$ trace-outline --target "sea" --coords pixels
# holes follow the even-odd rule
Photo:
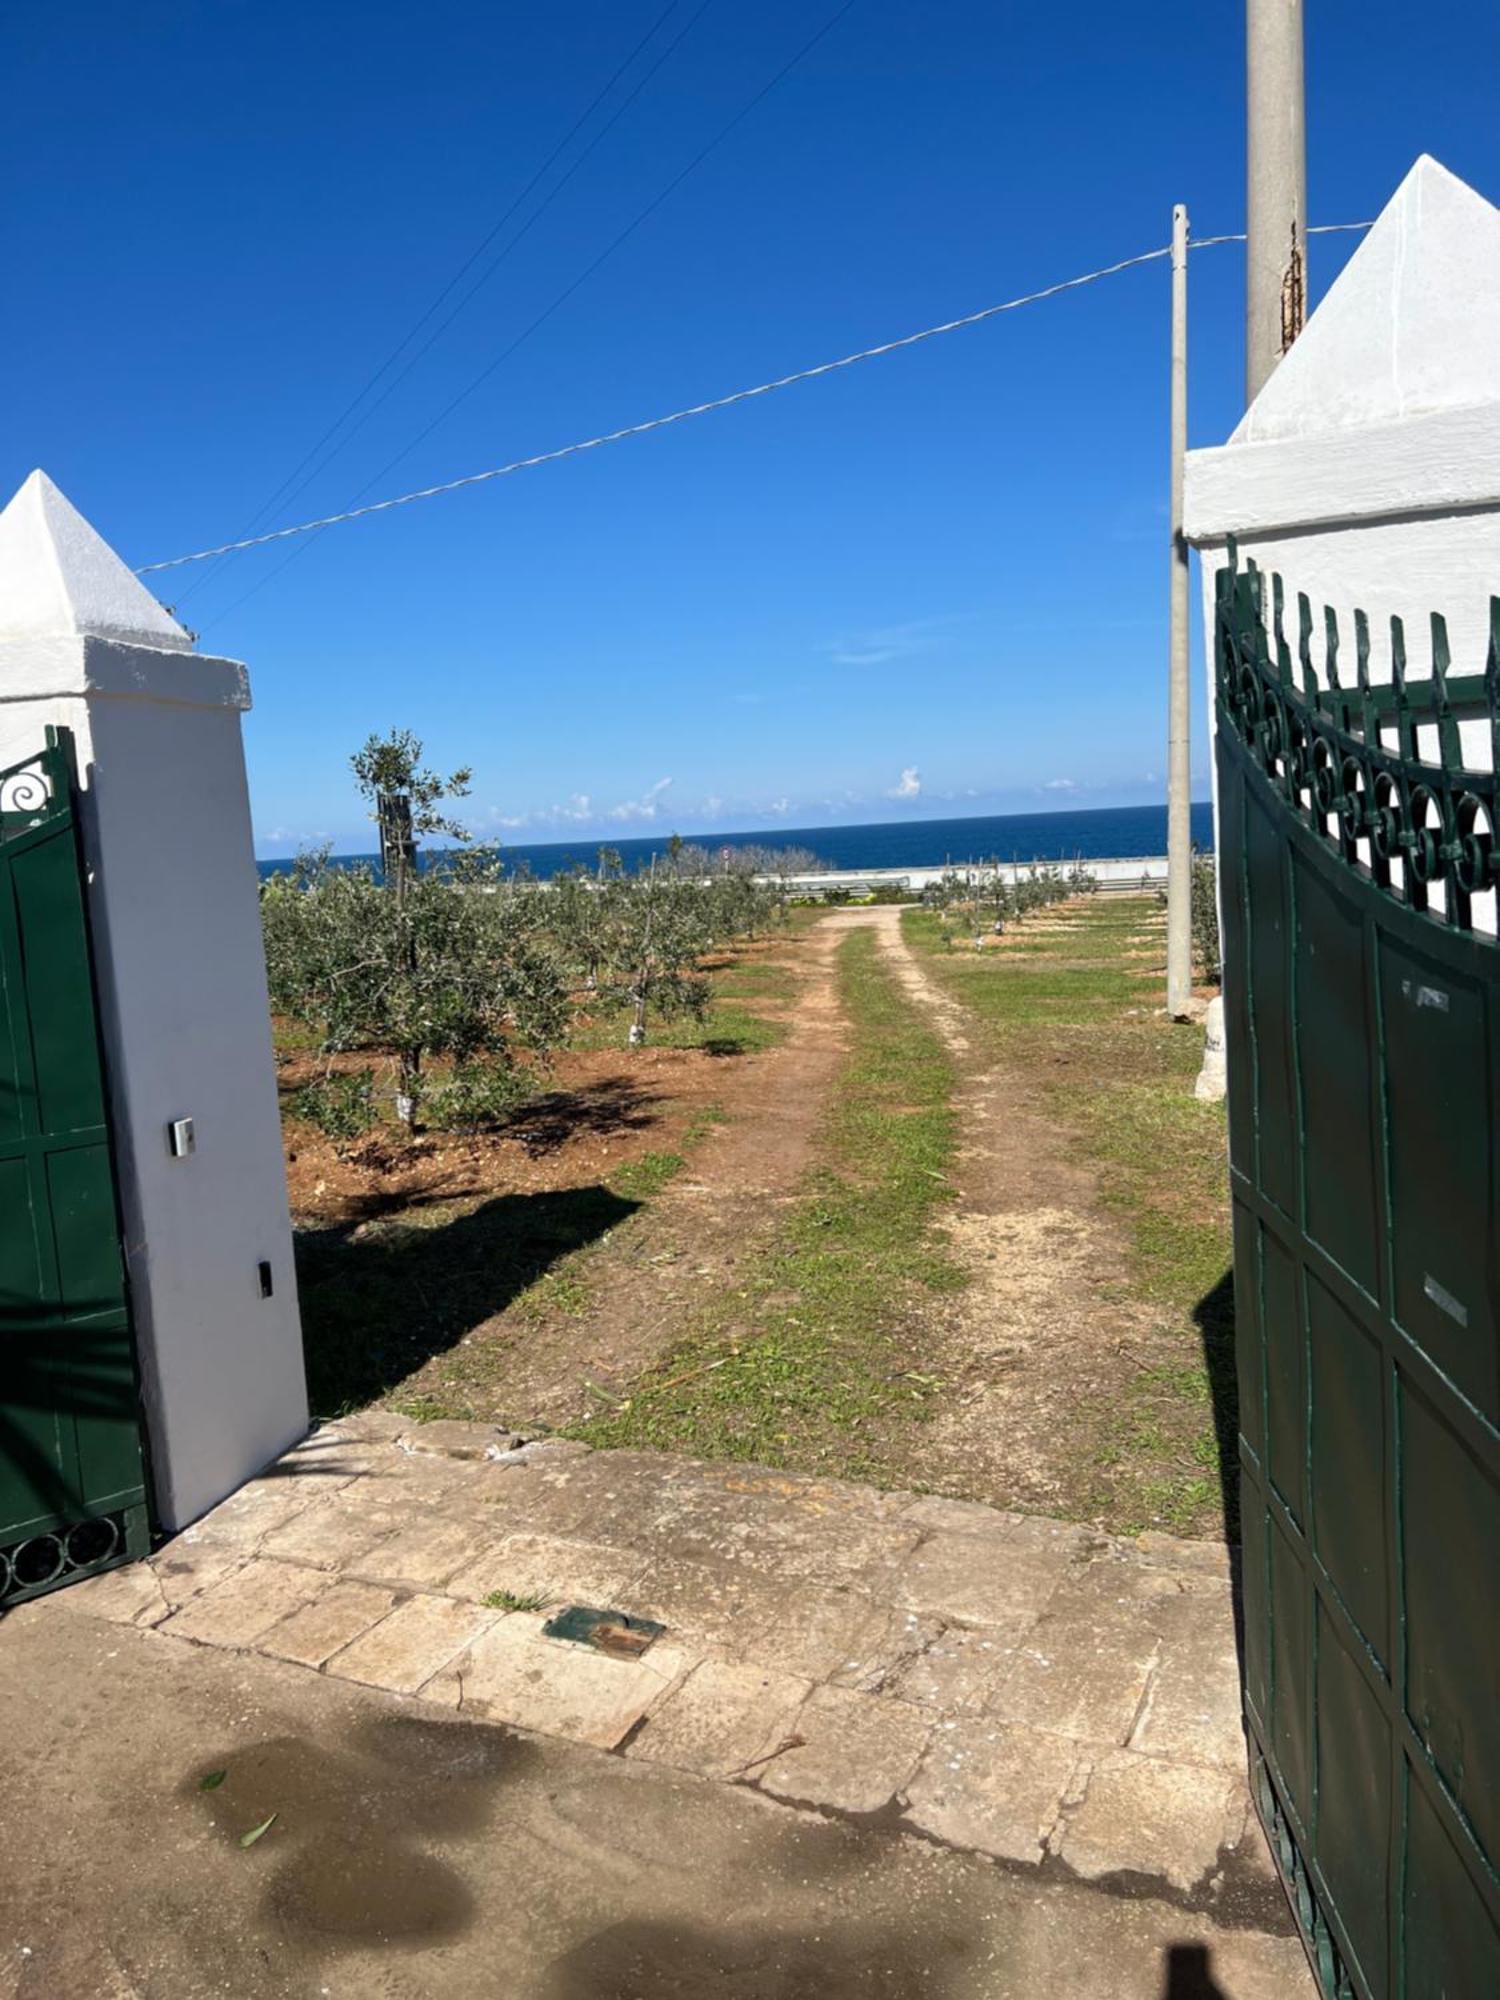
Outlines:
[[[829,870],[853,872],[935,867],[990,860],[1057,861],[1152,858],[1164,855],[1167,847],[1166,808],[1163,804],[1073,811],[689,835],[684,837],[710,850],[750,846],[803,849]],[[671,834],[647,838],[504,845],[503,858],[513,868],[524,865],[541,880],[580,864],[595,866],[601,845],[618,851],[627,870],[639,870],[667,851]],[[1207,850],[1213,845],[1211,804],[1197,801],[1190,807],[1194,845]],[[260,861],[263,878],[290,869],[290,859]],[[372,854],[335,857],[346,863],[377,860]]]

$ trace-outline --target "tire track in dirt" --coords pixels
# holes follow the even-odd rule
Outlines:
[[[753,1258],[784,1206],[796,1197],[848,1041],[837,993],[834,955],[847,926],[826,918],[812,928],[793,962],[801,984],[784,1015],[785,1038],[768,1050],[740,1059],[747,1067],[739,1088],[740,1107],[730,1122],[712,1129],[694,1149],[685,1168],[649,1206],[591,1252],[586,1273],[591,1304],[578,1318],[554,1310],[521,1331],[499,1320],[476,1332],[506,1343],[490,1372],[496,1415],[520,1427],[559,1427],[600,1412],[677,1340],[702,1302],[736,1284],[739,1270]]]
[[[885,961],[910,999],[927,1013],[955,1060],[960,1139],[953,1174],[958,1200],[940,1222],[970,1280],[968,1287],[937,1302],[925,1321],[930,1346],[926,1365],[948,1385],[915,1444],[925,1460],[923,1476],[932,1486],[1028,1510],[1079,1515],[1097,1484],[1096,1425],[1139,1368],[1139,1346],[1155,1332],[1150,1312],[1103,1294],[1120,1283],[1127,1252],[1118,1226],[1101,1208],[1096,1176],[1069,1156],[1066,1137],[1019,1073],[980,1057],[982,1027],[928,975],[904,939],[898,907],[861,912],[875,922]]]

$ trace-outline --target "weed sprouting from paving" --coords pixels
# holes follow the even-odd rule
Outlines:
[[[485,1608],[511,1613],[539,1613],[547,1608],[551,1600],[545,1593],[533,1592],[516,1592],[501,1587],[485,1595],[481,1601]]]

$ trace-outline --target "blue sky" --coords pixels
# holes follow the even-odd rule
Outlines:
[[[318,837],[367,844],[345,760],[370,729],[415,727],[436,764],[474,766],[473,825],[518,840],[1129,803],[1162,796],[1167,271],[1161,264],[680,429],[327,533],[288,564],[280,549],[154,580],[209,649],[247,659],[257,696],[246,734],[258,843],[268,855]],[[266,517],[273,526],[543,450],[846,352],[1159,244],[1182,198],[1200,235],[1243,226],[1242,10],[1237,3],[1021,7],[858,0],[808,56],[457,411],[405,449],[746,106],[838,4],[679,0],[625,78],[496,241],[506,246],[673,38],[682,40],[440,339],[318,475]],[[666,0],[553,0],[549,6],[143,0],[12,11],[5,26],[3,440],[5,490],[40,463],[133,565],[208,546],[241,533],[440,291],[668,4]],[[1315,221],[1371,216],[1423,149],[1494,198],[1500,189],[1493,93],[1500,15],[1469,0],[1309,0],[1310,201]],[[1241,252],[1222,247],[1193,260],[1193,442],[1218,441],[1238,418],[1242,377]],[[1336,238],[1314,246],[1315,297],[1351,247]]]

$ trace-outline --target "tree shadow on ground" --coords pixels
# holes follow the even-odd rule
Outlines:
[[[551,1092],[528,1101],[504,1126],[506,1136],[516,1138],[533,1157],[555,1152],[577,1136],[603,1137],[645,1129],[659,1122],[662,1093],[647,1090],[628,1076],[613,1076],[576,1089]]]
[[[298,1232],[296,1250],[310,1402],[315,1415],[328,1418],[376,1400],[484,1321],[497,1315],[559,1260],[622,1223],[639,1205],[598,1184],[581,1188],[497,1197],[446,1223],[390,1219]]]

